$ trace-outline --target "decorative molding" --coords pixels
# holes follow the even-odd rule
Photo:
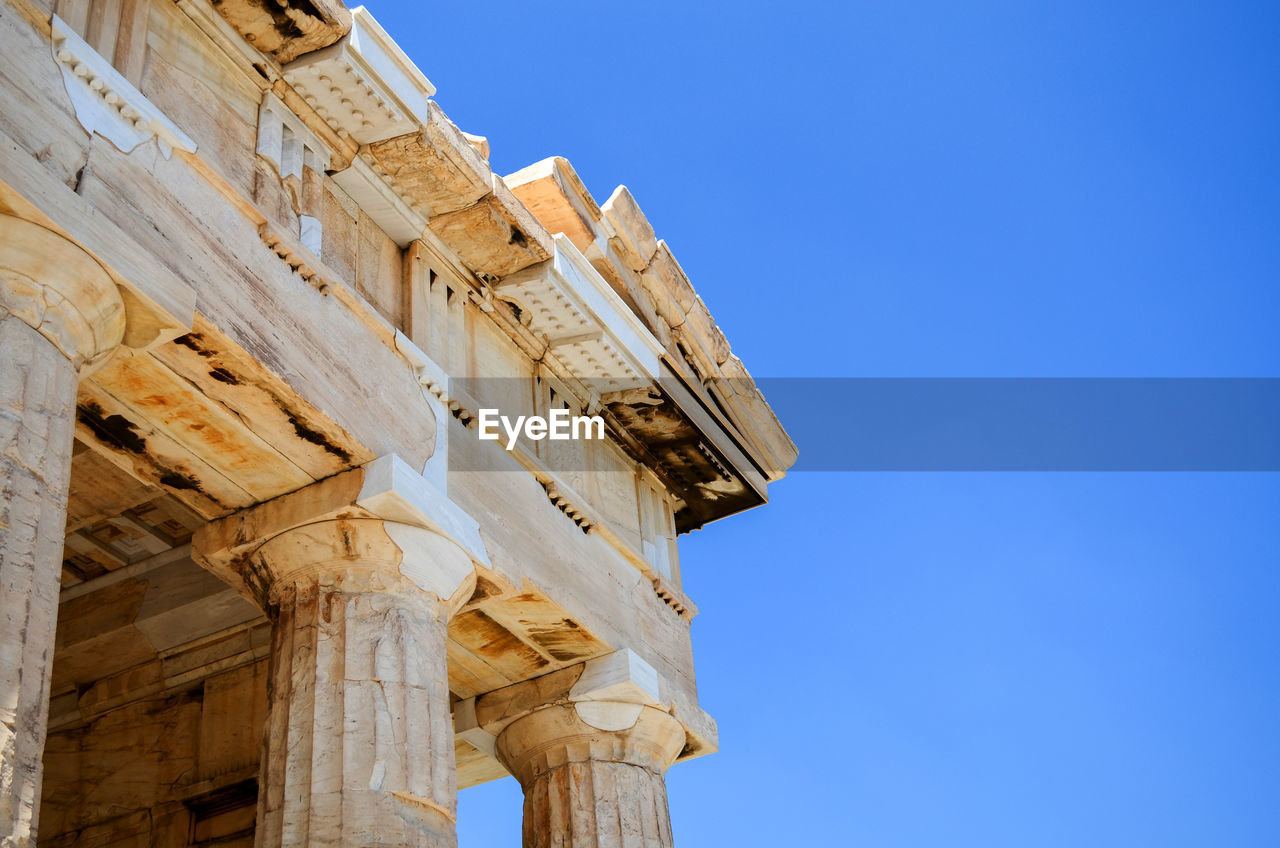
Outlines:
[[[729,471],[724,464],[720,460],[712,449],[704,442],[704,441],[700,440],[697,443],[697,449],[708,462],[715,470],[721,479],[727,480],[732,479]]]
[[[396,330],[395,339],[395,347],[409,362],[413,368],[419,384],[455,418],[468,427],[475,417],[469,403],[465,403],[450,393],[448,386],[449,377],[430,357],[400,330]]]
[[[599,523],[589,510],[586,499],[564,483],[553,473],[532,453],[521,444],[517,443],[509,453],[532,474],[545,491],[549,501],[579,527],[583,533],[590,533],[594,530],[607,530],[608,525]],[[639,561],[633,553],[632,558],[638,565]]]
[[[412,132],[427,120],[429,99],[436,89],[363,7],[352,11],[353,26],[350,32],[335,44],[300,57],[283,68],[284,77],[339,135],[367,144]]]
[[[561,511],[585,533],[589,533],[595,525],[592,519],[581,509],[576,505],[574,496],[567,494],[560,483],[553,481],[548,481],[541,483],[551,503]]]
[[[649,575],[655,595],[669,607],[676,612],[679,617],[687,622],[691,621],[696,613],[696,610],[680,590],[676,589],[670,582],[668,578],[655,571]]]
[[[310,250],[296,243],[290,238],[283,235],[270,223],[263,223],[259,228],[259,235],[262,242],[290,267],[296,274],[323,294],[328,293],[331,283],[315,266],[319,265],[313,256],[309,256]]]
[[[502,279],[492,286],[499,296],[516,302],[528,318],[529,329],[547,338],[548,347],[574,376],[592,386],[599,395],[655,384],[658,378],[661,345],[564,234],[554,235],[555,254],[550,260]]]
[[[197,144],[184,133],[103,57],[91,47],[57,15],[51,17],[51,28],[53,56],[60,69],[78,121],[89,132],[95,132],[109,140],[124,152],[129,152],[154,137],[163,155],[169,159],[174,148],[193,154]]]

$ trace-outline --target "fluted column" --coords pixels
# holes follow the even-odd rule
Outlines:
[[[109,354],[124,336],[124,308],[116,287],[104,269],[78,246],[47,229],[18,218],[0,214],[0,847],[34,846],[37,818],[68,494],[78,372],[82,366]]]
[[[496,738],[496,754],[521,784],[524,792],[523,847],[530,848],[669,848],[673,845],[664,774],[685,745],[684,727],[665,711],[655,706],[591,704],[591,712],[579,704],[559,703],[542,707],[508,724]],[[600,727],[615,727],[633,719],[631,726],[607,730]],[[599,708],[616,715],[606,717]]]
[[[448,617],[472,593],[475,572],[471,553],[437,530],[379,517],[378,509],[402,519],[422,518],[429,506],[389,484],[416,482],[396,460],[388,458],[205,526],[193,538],[193,553],[200,562],[256,599],[273,623],[268,716],[261,769],[256,847],[261,848],[316,846],[451,848],[456,844],[456,773],[446,650]]]

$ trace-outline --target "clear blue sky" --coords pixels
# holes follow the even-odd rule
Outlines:
[[[668,242],[749,368],[758,376],[1280,376],[1280,5],[1258,2],[1012,2],[686,3],[370,3],[372,11],[439,88],[438,101],[463,129],[490,137],[494,168],[505,174],[550,155],[567,156],[599,200],[625,182]],[[1109,848],[1280,845],[1280,521],[1280,474],[803,473],[772,487],[770,506],[714,525],[681,541],[686,589],[702,610],[692,626],[702,704],[720,721],[721,752],[674,768],[667,779],[677,844],[688,846],[854,845]],[[466,848],[519,844],[520,790],[508,779],[461,794],[460,842]]]

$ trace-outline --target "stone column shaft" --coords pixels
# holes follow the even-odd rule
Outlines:
[[[453,846],[456,788],[446,662],[446,612],[441,602],[414,586],[388,585],[378,576],[325,574],[300,578],[281,588],[274,617],[269,719],[265,742],[257,846]]]
[[[510,723],[496,738],[497,754],[524,789],[523,848],[671,848],[673,842],[665,786],[665,772],[683,748],[686,736],[682,724],[658,707],[633,704],[592,704],[593,711],[580,711],[576,703],[556,703],[541,707]],[[584,721],[585,717],[612,729],[606,730]]]
[[[642,767],[628,764],[588,760],[569,763],[539,775],[525,791],[522,836],[524,848],[550,848],[556,846],[579,848],[611,846],[669,848],[673,845],[664,778]]]
[[[69,359],[26,323],[0,311],[0,476],[0,827],[4,828],[0,846],[34,844],[59,590],[74,423],[76,373]]]
[[[0,214],[0,847],[35,845],[48,703],[73,440],[78,372],[83,363],[105,356],[122,340],[124,326],[124,306],[109,275],[82,249],[40,225]]]
[[[407,470],[392,459],[375,462],[205,526],[193,538],[193,555],[205,566],[255,599],[273,622],[268,721],[263,745],[256,848],[399,846],[403,848],[453,848],[456,844],[456,775],[450,693],[447,672],[447,619],[475,588],[472,554],[434,529],[379,517],[376,508],[394,513],[400,520],[418,515]],[[409,494],[395,487],[396,481],[409,486]]]

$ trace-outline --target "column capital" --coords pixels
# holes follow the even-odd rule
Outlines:
[[[350,591],[406,592],[416,589],[429,592],[452,606],[465,602],[474,588],[474,564],[466,552],[448,538],[426,528],[373,517],[335,517],[292,527],[266,540],[245,556],[236,558],[233,564],[256,601],[264,607],[274,606],[281,591],[300,582],[332,583]]]
[[[104,359],[123,340],[126,320],[124,303],[111,276],[91,255],[62,235],[28,220],[0,213],[0,310],[8,311],[36,330],[54,345],[78,368]]]
[[[462,738],[484,747],[483,735],[490,740],[489,750],[518,781],[524,793],[523,848],[582,848],[622,844],[656,848],[673,846],[664,774],[686,748],[689,738],[684,725],[656,700],[657,674],[633,652],[625,650],[455,705],[455,732],[463,724]]]
[[[488,565],[488,558],[474,521],[398,458],[389,456],[203,526],[193,537],[193,558],[266,609],[278,602],[281,590],[300,580],[330,580],[350,586],[396,591],[414,588],[430,592],[453,608],[466,601],[474,582],[475,564]]]
[[[672,716],[660,698],[660,680],[655,669],[630,649],[623,650],[459,703],[454,726],[469,741],[498,758],[522,783],[549,768],[568,762],[595,760],[641,765],[661,775],[684,749],[687,737],[684,725]]]
[[[685,732],[681,723],[659,707],[641,706],[633,724],[620,730],[602,730],[584,721],[573,704],[551,704],[535,710],[508,724],[495,740],[495,753],[500,761],[524,787],[551,770],[574,763],[596,762],[615,763],[641,767],[657,775],[664,774],[680,753],[685,743]]]

